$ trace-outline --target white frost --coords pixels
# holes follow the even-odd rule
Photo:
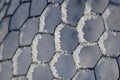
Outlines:
[[[60,57],[61,53],[56,53],[50,63],[50,69],[51,69],[54,76],[60,78],[57,71],[56,67],[54,66],[56,62],[57,62],[59,57]]]
[[[33,75],[32,75],[34,71],[34,68],[38,66],[36,64],[32,64],[26,77],[29,79],[27,80],[33,80]]]
[[[69,22],[67,20],[68,15],[67,17],[67,7],[69,3],[69,0],[65,0],[61,6],[61,13],[62,19],[65,23]]]
[[[48,64],[41,63],[43,64],[39,63],[35,64],[37,63],[33,64],[32,63],[26,77],[29,79],[27,80],[33,80],[33,73],[35,69],[36,68],[42,66],[44,67]]]
[[[20,34],[20,43],[23,44],[23,37],[24,33],[22,31]]]
[[[103,17],[105,24],[106,29],[108,29],[108,25],[106,23],[107,20],[105,19],[109,19],[108,18],[110,15],[110,9],[108,7],[104,13],[103,12]]]
[[[76,68],[77,69],[79,69],[80,65],[80,59],[79,55],[80,51],[81,50],[83,46],[79,45],[73,53],[73,57],[75,62]]]
[[[34,39],[31,46],[32,50],[32,56],[33,62],[37,62],[40,63],[40,62],[37,58],[38,51],[37,48],[39,40],[43,38],[42,37],[40,34],[37,34]]]
[[[59,24],[61,25],[58,25],[55,31],[55,35],[54,33],[55,39],[54,37],[56,51],[62,51],[61,46],[60,36],[61,38],[60,33],[60,32],[64,26],[64,24]]]
[[[84,38],[84,34],[83,30],[85,23],[85,21],[92,19],[94,19],[98,17],[98,16],[94,14],[90,15],[92,14],[86,14],[88,15],[84,15],[83,18],[82,16],[77,25],[77,29],[78,33],[79,42],[84,43],[82,42],[87,42]]]
[[[94,0],[87,0],[85,7],[84,14],[80,19],[77,25],[77,28],[79,41],[80,42],[82,43],[87,42],[84,38],[84,34],[83,29],[86,21],[92,19],[94,19],[98,17],[98,15],[96,15],[96,14],[91,12],[91,5],[93,1]]]
[[[87,0],[85,5],[85,9],[84,14],[87,15],[85,14],[90,14],[91,12],[91,8],[92,10],[91,5],[93,1],[94,0]]]
[[[23,44],[24,38],[23,39],[24,34],[25,33],[21,31],[20,34],[20,43]],[[22,28],[24,29],[26,26],[24,24]]]
[[[25,78],[22,76],[18,77],[13,77],[12,80],[23,80]]]
[[[105,31],[98,42],[99,45],[103,54],[105,55],[106,53],[106,49],[104,45],[104,41],[108,38],[108,34],[107,31]]]
[[[45,29],[45,22],[46,16],[50,13],[48,12],[52,9],[49,7],[47,7],[42,14],[39,19],[39,32],[45,32],[44,27]]]
[[[75,63],[77,69],[81,68],[80,61],[80,57],[79,56],[80,52],[83,47],[92,45],[96,45],[96,43],[85,43],[78,45],[78,46],[73,53],[73,56]],[[81,66],[85,68],[87,67],[85,66]]]
[[[0,49],[0,60],[2,60],[3,48],[4,47],[3,44],[1,44]]]
[[[13,58],[13,73],[14,75],[18,73],[18,59],[20,55],[22,52],[23,51],[19,48],[16,53],[14,57]]]

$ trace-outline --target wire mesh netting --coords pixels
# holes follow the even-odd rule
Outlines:
[[[120,22],[120,0],[0,0],[0,80],[120,80]]]

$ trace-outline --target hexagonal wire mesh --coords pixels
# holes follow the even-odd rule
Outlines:
[[[119,80],[120,76],[120,65],[120,24],[120,0],[0,0],[0,80]]]

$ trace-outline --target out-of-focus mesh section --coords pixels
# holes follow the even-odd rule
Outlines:
[[[119,70],[120,66],[120,48],[119,50],[120,44],[120,4],[120,0],[0,0],[0,80],[120,80]]]

